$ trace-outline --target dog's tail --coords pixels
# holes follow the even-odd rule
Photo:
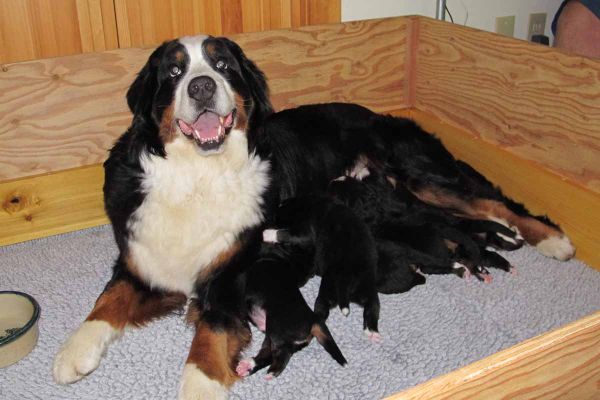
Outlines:
[[[311,330],[311,334],[316,338],[318,342],[332,357],[336,361],[343,366],[347,364],[347,361],[331,335],[331,333],[327,327],[324,322],[320,321],[313,324]]]

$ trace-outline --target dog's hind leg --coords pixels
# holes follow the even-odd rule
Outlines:
[[[381,343],[382,338],[378,330],[378,323],[380,311],[380,302],[375,287],[372,287],[369,291],[368,296],[363,305],[363,325],[364,331],[369,340],[374,343]]]
[[[511,263],[499,254],[495,252],[483,249],[481,251],[481,264],[485,267],[500,269],[504,271],[512,273],[516,273],[515,267],[510,264]]]
[[[408,186],[409,190],[421,200],[431,205],[445,209],[457,216],[473,219],[485,219],[497,222],[516,230],[524,238],[527,243],[534,246],[544,255],[561,260],[567,260],[573,257],[575,249],[569,240],[559,227],[546,218],[533,216],[523,207],[503,196],[501,200],[492,198],[478,197],[477,193],[471,194],[463,193],[463,189],[457,188],[451,189],[444,187],[419,183],[413,179]]]
[[[322,277],[317,297],[315,301],[314,308],[314,312],[317,318],[322,321],[326,321],[329,315],[332,304],[332,289],[330,280],[326,277]]]
[[[255,357],[247,359],[241,360],[236,367],[236,371],[239,377],[244,377],[254,374],[256,372],[270,365],[273,361],[272,348],[272,344],[269,336],[267,334],[261,346],[261,348]]]
[[[269,380],[280,375],[286,367],[293,354],[293,350],[287,345],[283,345],[275,348],[272,353],[273,359],[271,364],[267,372],[265,379]]]

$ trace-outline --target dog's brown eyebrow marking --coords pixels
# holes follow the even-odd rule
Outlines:
[[[213,55],[216,51],[216,47],[214,43],[209,43],[205,45],[205,50],[208,55]]]
[[[185,57],[185,55],[183,51],[180,50],[175,53],[175,59],[180,62],[184,61]]]

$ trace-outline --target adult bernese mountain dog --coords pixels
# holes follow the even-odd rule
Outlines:
[[[228,387],[238,378],[235,370],[241,351],[251,340],[244,297],[245,269],[256,259],[264,227],[279,202],[287,198],[326,190],[330,181],[342,175],[360,159],[371,168],[377,168],[425,202],[466,218],[496,220],[514,229],[546,255],[567,260],[575,251],[558,227],[546,219],[533,217],[520,205],[511,201],[468,165],[454,159],[437,140],[410,121],[378,115],[362,107],[348,104],[311,105],[273,114],[264,75],[233,41],[223,38],[196,35],[164,43],[153,52],[126,94],[133,117],[131,125],[115,144],[105,164],[104,202],[119,250],[111,278],[84,323],[68,339],[55,357],[53,372],[56,382],[67,384],[79,380],[96,369],[109,344],[121,335],[126,326],[142,326],[151,320],[183,307],[189,298],[188,318],[196,330],[184,369],[179,394],[179,399],[226,399]]]

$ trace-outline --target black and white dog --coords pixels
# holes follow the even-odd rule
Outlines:
[[[179,399],[226,398],[228,387],[238,379],[235,369],[240,353],[250,340],[243,293],[245,268],[255,259],[264,223],[281,199],[325,190],[331,180],[343,174],[360,157],[378,165],[425,202],[471,218],[497,220],[519,231],[524,238],[546,255],[568,260],[575,250],[557,226],[546,220],[531,217],[523,207],[509,200],[480,175],[452,157],[436,139],[408,121],[377,115],[360,106],[341,104],[307,106],[273,115],[264,74],[246,57],[238,45],[225,38],[197,36],[166,42],[154,51],[127,92],[127,102],[134,116],[130,127],[116,143],[105,163],[105,204],[119,250],[112,277],[84,323],[69,338],[55,356],[53,371],[55,381],[66,384],[79,380],[96,369],[109,344],[121,335],[126,326],[140,326],[183,306],[188,298],[193,298],[188,314],[196,329],[180,386]]]
[[[113,267],[113,275],[86,320],[65,343],[55,358],[53,372],[55,380],[60,383],[72,383],[84,377],[97,368],[108,345],[121,335],[126,326],[139,326],[184,306],[187,298],[193,298],[188,315],[196,330],[183,374],[179,399],[226,398],[229,386],[238,378],[235,369],[242,349],[249,343],[250,335],[244,302],[244,269],[254,257],[261,240],[262,225],[265,214],[265,200],[270,180],[269,161],[249,150],[248,133],[259,125],[272,111],[264,75],[243,53],[237,44],[225,38],[198,36],[166,42],[154,51],[127,92],[127,102],[133,114],[131,126],[114,145],[104,166],[106,175],[104,189],[105,207],[113,227],[120,254]]]

